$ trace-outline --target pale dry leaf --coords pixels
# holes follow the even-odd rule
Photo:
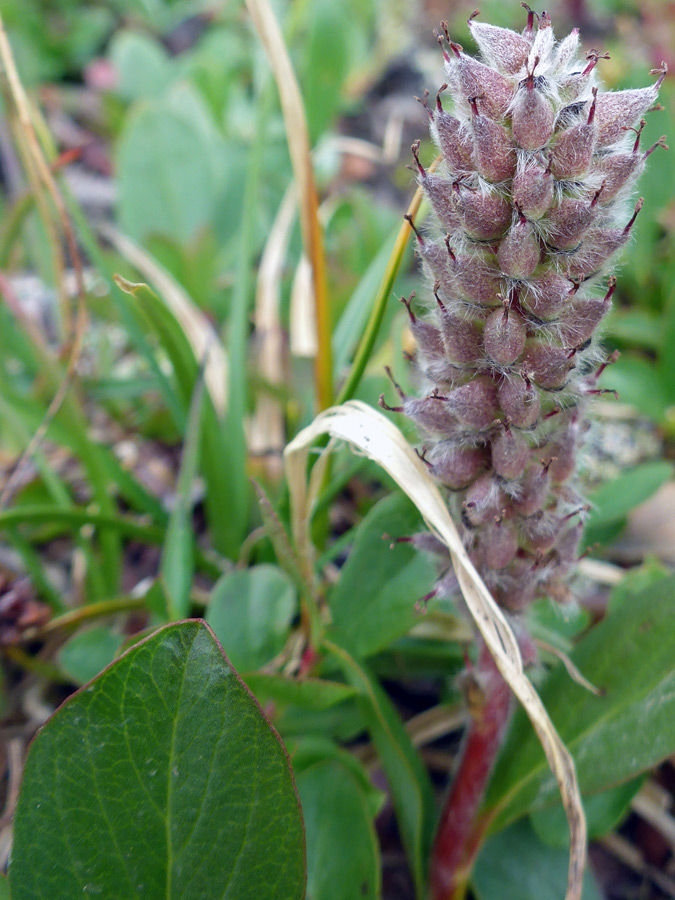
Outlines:
[[[325,261],[322,230],[318,215],[319,201],[312,166],[310,141],[304,105],[297,79],[282,33],[269,0],[246,0],[247,8],[265,51],[278,88],[292,168],[298,192],[300,219],[303,245],[310,267],[318,339],[322,349],[322,356],[316,355],[317,392],[323,405],[329,405],[326,401],[332,394],[331,336],[330,319],[326,286]]]
[[[216,412],[222,417],[227,409],[228,385],[228,365],[226,352],[217,333],[205,315],[171,274],[138,244],[109,224],[103,223],[98,227],[101,233],[129,263],[133,265],[151,284],[181,326],[198,362],[205,360],[205,381]]]
[[[290,343],[290,351],[293,356],[301,358],[316,358],[318,346],[313,287],[311,275],[311,267],[307,257],[303,254],[300,259],[293,280],[291,292],[289,321]]]
[[[283,385],[287,377],[285,361],[285,341],[279,312],[281,299],[281,279],[286,260],[291,231],[295,217],[297,200],[295,187],[293,183],[287,190],[280,205],[263,252],[258,272],[254,317],[255,329],[255,360],[256,370],[265,382],[273,386]],[[257,401],[248,432],[250,453],[263,457],[263,462],[268,474],[276,478],[280,454],[285,438],[282,402],[264,392]]]
[[[285,461],[292,508],[292,525],[296,545],[305,560],[312,560],[312,550],[309,529],[313,502],[316,498],[318,478],[312,478],[313,485],[308,486],[306,475],[309,453],[322,435],[327,434],[334,440],[344,440],[381,465],[414,502],[431,531],[446,544],[467,606],[501,673],[525,709],[534,727],[559,786],[570,829],[570,862],[566,900],[580,900],[586,855],[586,824],[573,760],[556,731],[538,695],[524,672],[518,644],[511,628],[470,560],[438,488],[400,430],[379,412],[358,401],[351,401],[320,413],[312,424],[299,433],[285,450]]]

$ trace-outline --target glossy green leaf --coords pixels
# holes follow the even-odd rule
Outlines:
[[[599,698],[572,681],[562,665],[553,671],[540,691],[543,702],[563,740],[574,756],[582,794],[593,794],[632,778],[657,764],[675,750],[675,671],[672,664],[672,650],[675,639],[675,577],[668,577],[641,592],[589,632],[570,656],[586,678],[604,691]],[[496,813],[492,830],[534,809],[541,809],[557,801],[557,786],[548,768],[540,746],[526,718],[519,710],[497,765],[486,799],[486,807]]]
[[[309,710],[322,710],[327,709],[355,695],[355,690],[352,686],[333,681],[311,678],[296,679],[269,673],[253,672],[243,676],[249,688],[261,704],[270,701],[277,703],[294,705]]]
[[[258,669],[267,663],[281,651],[286,640],[291,621],[297,609],[295,588],[289,578],[278,568],[272,565],[264,564],[224,575],[214,587],[207,611],[206,620],[213,629],[235,667],[244,672]]]
[[[299,773],[296,777],[304,816],[307,846],[307,896],[313,900],[377,900],[380,895],[381,872],[378,843],[366,798],[359,784],[350,771],[335,759],[317,763]]]
[[[342,648],[326,640],[325,645],[343,669],[346,678],[359,692],[358,702],[386,776],[419,898],[423,897],[426,878],[426,869],[435,812],[433,795],[429,777],[391,701],[375,679]]]
[[[84,684],[96,676],[108,665],[113,661],[115,655],[123,640],[122,636],[105,626],[97,626],[80,630],[67,641],[60,649],[58,655],[58,662],[61,669],[72,678],[76,684]]]
[[[172,900],[226,896],[232,900],[302,900],[304,896],[304,851],[301,815],[285,750],[223,654],[209,629],[197,620],[167,626],[134,647],[90,684],[68,699],[34,739],[28,755],[16,815],[10,876],[13,900],[66,900],[91,895],[100,900],[140,897]]]
[[[644,463],[624,471],[616,478],[610,480],[595,490],[589,498],[592,507],[588,517],[584,537],[585,542],[588,546],[598,540],[597,536],[603,527],[620,522],[627,516],[629,512],[654,494],[660,486],[673,476],[673,464],[663,459]]]
[[[472,886],[478,900],[560,900],[566,892],[569,857],[565,849],[548,847],[539,840],[527,821],[522,821],[490,838],[480,853],[472,874]],[[586,872],[584,878],[582,900],[603,900],[590,872]]]
[[[362,658],[384,648],[406,633],[420,618],[414,604],[431,589],[436,576],[435,566],[431,560],[408,544],[399,543],[391,547],[385,536],[409,536],[422,528],[419,515],[411,502],[398,493],[381,500],[370,512],[357,529],[353,548],[340,574],[340,579],[330,595],[329,600],[339,644],[346,646],[355,657]]]
[[[602,837],[618,826],[630,810],[631,801],[640,789],[645,777],[641,776],[602,792],[582,798],[586,817],[589,839],[593,840]],[[550,846],[567,848],[569,844],[569,830],[566,815],[561,803],[552,807],[531,813],[529,818],[534,831],[543,842]]]

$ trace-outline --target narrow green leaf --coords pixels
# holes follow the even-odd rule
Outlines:
[[[195,567],[194,552],[194,535],[191,519],[192,500],[191,495],[198,465],[205,386],[203,368],[195,387],[189,415],[175,499],[175,504],[169,520],[160,563],[160,576],[168,602],[167,614],[170,621],[184,618],[189,614],[190,594]]]
[[[273,565],[264,564],[244,570],[239,570],[223,576],[213,589],[207,612],[206,620],[213,630],[237,669],[241,671],[252,671],[265,665],[281,651],[285,643],[292,619],[297,609],[297,600],[294,586],[283,572]]]
[[[580,787],[583,794],[592,794],[621,783],[656,765],[675,750],[675,671],[672,664],[672,650],[675,639],[675,577],[667,577],[638,594],[588,633],[571,655],[573,662],[590,682],[603,690],[603,696],[597,697],[572,681],[561,665],[553,671],[540,691],[543,702],[563,740],[575,758]],[[539,743],[524,715],[519,710],[497,765],[486,799],[486,809],[497,815],[491,826],[492,831],[533,809],[543,808],[557,801],[557,786],[548,768]]]
[[[415,609],[415,602],[429,591],[436,577],[433,562],[408,544],[400,543],[390,547],[391,541],[385,537],[408,536],[422,528],[419,513],[408,499],[397,493],[381,501],[370,511],[357,530],[352,550],[329,597],[329,602],[338,642],[360,659],[389,646],[393,641],[407,633],[420,618]]]
[[[29,752],[15,818],[14,844],[10,872],[13,900],[69,900],[89,894],[103,900],[138,897],[172,900],[226,896],[232,900],[301,900],[305,897],[304,852],[301,815],[287,757],[281,744],[203,622],[191,621],[166,626],[134,647],[86,687],[70,697],[37,735]]]
[[[297,706],[309,710],[324,710],[354,696],[356,692],[352,686],[333,681],[311,678],[296,679],[274,674],[258,672],[252,672],[243,675],[245,682],[261,704],[269,701]]]
[[[234,514],[232,507],[232,485],[241,474],[228,468],[228,447],[225,434],[209,395],[206,393],[204,400],[201,455],[202,469],[207,484],[206,501],[209,525],[217,551],[234,557],[238,551],[241,523]],[[138,310],[143,316],[146,326],[157,335],[171,362],[175,374],[176,386],[186,417],[199,373],[199,362],[195,358],[192,349],[179,324],[168,308],[147,285],[131,283],[117,276],[116,282],[121,289],[136,298]]]
[[[516,824],[488,840],[481,852],[472,874],[472,886],[478,900],[560,900],[566,892],[569,858],[566,850],[550,847],[540,842],[527,821]],[[583,885],[582,900],[603,900],[590,871],[585,873]]]
[[[378,843],[365,795],[349,770],[334,759],[317,763],[296,775],[305,823],[307,846],[307,896],[314,900],[379,900],[381,873]]]
[[[417,895],[420,900],[425,896],[426,868],[434,817],[434,801],[429,777],[392,703],[374,678],[343,648],[326,640],[323,645],[336,659],[342,668],[347,679],[359,692],[358,702],[387,777],[402,836],[415,882]]]

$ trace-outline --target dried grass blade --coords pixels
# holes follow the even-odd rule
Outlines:
[[[332,400],[331,332],[322,230],[318,213],[318,196],[312,168],[310,142],[304,105],[295,73],[278,23],[268,0],[245,0],[248,10],[266,53],[278,87],[293,171],[298,190],[301,228],[304,248],[311,265],[319,350],[316,357],[317,392],[320,408],[326,408]]]
[[[305,560],[311,559],[312,553],[309,532],[312,505],[316,497],[306,478],[308,455],[320,437],[327,434],[334,440],[344,440],[381,465],[414,502],[430,529],[447,545],[465,601],[501,673],[525,709],[534,727],[559,786],[570,829],[570,860],[566,900],[580,900],[586,853],[586,824],[573,760],[556,731],[538,695],[525,675],[517,641],[508,623],[469,558],[439,490],[401,432],[382,414],[358,401],[351,401],[341,406],[331,408],[322,413],[287,446],[284,454],[292,508],[292,525],[297,547]],[[312,477],[315,486],[322,479]]]
[[[118,251],[131,264],[154,285],[159,296],[170,310],[183,329],[198,362],[205,360],[205,381],[215,409],[221,417],[227,409],[228,367],[226,352],[214,328],[182,287],[154,258],[127,236],[109,224],[102,224],[99,229],[101,233]]]
[[[286,191],[269,234],[259,266],[254,317],[256,370],[264,381],[271,386],[281,386],[286,382],[285,343],[279,312],[281,297],[280,284],[296,210],[296,193],[294,183]],[[259,398],[251,422],[249,432],[249,448],[252,455],[261,457],[261,463],[267,475],[275,480],[282,474],[280,456],[285,440],[283,405],[275,398],[264,392]]]

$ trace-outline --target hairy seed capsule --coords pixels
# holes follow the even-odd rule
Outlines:
[[[552,136],[554,129],[554,112],[550,102],[534,85],[534,75],[530,74],[516,96],[512,110],[512,121],[513,135],[518,146],[526,150],[537,150],[545,146]]]
[[[507,306],[504,310],[496,310],[488,316],[485,324],[484,337],[484,343],[485,349],[490,358],[500,365],[508,366],[516,362],[522,354],[525,346],[526,336],[526,327],[524,319],[516,312],[510,311]]]
[[[469,22],[472,35],[487,62],[502,73],[509,75],[517,74],[526,62],[530,49],[530,42],[515,31],[479,22],[472,18]]]
[[[656,85],[642,89],[603,93],[598,93],[597,98],[596,118],[598,131],[597,138],[597,146],[604,147],[613,144],[625,137],[625,128],[634,124],[654,103],[658,93],[660,82]]]
[[[519,219],[511,228],[508,233],[500,243],[497,256],[502,273],[512,278],[523,279],[531,275],[539,263],[541,252],[540,244],[531,223],[521,215]]]
[[[514,205],[522,210],[524,216],[532,220],[540,219],[547,211],[553,202],[554,190],[554,181],[551,170],[533,161],[515,175],[512,184],[512,193]]]
[[[478,551],[483,560],[483,565],[490,569],[502,569],[508,566],[514,558],[518,549],[518,542],[517,531],[512,523],[497,517],[485,525],[480,534]]]
[[[445,404],[463,425],[476,430],[484,430],[489,428],[498,414],[497,391],[495,383],[489,377],[479,377],[454,389],[448,393],[444,400]]]
[[[440,324],[444,347],[447,356],[453,363],[474,364],[482,355],[482,331],[478,324],[475,320],[468,320],[446,312],[441,315]]]
[[[450,441],[441,441],[434,445],[429,454],[428,459],[433,474],[444,485],[454,490],[466,488],[470,484],[488,468],[488,456],[485,447],[463,447],[455,445]]]
[[[590,202],[570,197],[565,197],[554,207],[550,210],[547,220],[548,231],[547,242],[553,247],[559,249],[570,249],[578,245],[581,239],[597,217],[598,213],[598,202]]]
[[[538,462],[531,465],[527,470],[521,481],[522,494],[513,500],[514,509],[523,516],[529,516],[539,512],[543,509],[548,498],[550,487],[549,469],[547,465]]]
[[[484,97],[485,113],[494,119],[501,119],[506,115],[512,96],[512,85],[510,80],[496,71],[463,53],[460,44],[450,44],[454,55],[450,59],[447,66],[449,78],[459,86],[459,94],[465,98],[480,96]]]
[[[572,179],[579,178],[587,172],[591,164],[597,137],[597,125],[595,120],[596,110],[596,94],[590,107],[587,121],[569,128],[558,135],[552,147],[550,157],[550,164],[553,175],[559,179]]]
[[[498,387],[497,398],[504,416],[508,418],[513,425],[520,428],[531,428],[537,423],[540,413],[540,400],[537,392],[530,383],[520,376],[505,378]]]
[[[478,98],[470,98],[473,115],[471,124],[474,138],[474,155],[477,170],[488,181],[496,183],[509,179],[513,176],[516,166],[516,154],[511,137],[506,128],[478,111]]]
[[[483,524],[501,515],[506,503],[506,498],[501,488],[492,475],[486,474],[479,476],[468,489],[463,506],[464,516],[471,526],[475,527]]]
[[[500,430],[500,431],[491,442],[491,455],[493,468],[496,474],[506,480],[512,480],[521,477],[531,457],[531,449],[524,437],[508,425]]]
[[[574,362],[570,357],[570,350],[537,341],[532,341],[526,348],[523,360],[523,368],[531,380],[540,387],[549,390],[555,390],[563,388],[567,382],[569,373],[574,366]]]
[[[499,194],[491,194],[458,186],[457,208],[464,228],[470,237],[479,240],[492,240],[501,236],[507,229],[511,220],[511,207],[505,198]]]
[[[553,319],[559,316],[561,312],[569,301],[575,289],[570,281],[553,270],[549,270],[531,279],[524,285],[520,295],[520,301],[523,307],[537,317],[543,320]]]
[[[472,158],[473,144],[470,132],[466,130],[459,120],[443,110],[439,99],[437,103],[437,108],[433,116],[432,133],[439,148],[450,173],[456,176],[472,171]]]

